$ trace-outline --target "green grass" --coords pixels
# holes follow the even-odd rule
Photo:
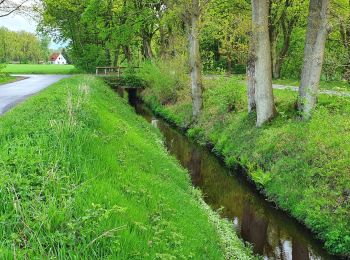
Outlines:
[[[9,83],[15,81],[16,79],[16,77],[10,76],[1,76],[0,74],[0,85],[3,84]]]
[[[323,81],[321,80],[320,84],[320,88],[322,89],[335,90],[346,91],[350,91],[350,85],[348,82],[344,81]],[[292,86],[298,86],[300,85],[300,81],[299,80],[291,79],[276,79],[278,80],[273,80],[274,85],[275,84],[278,84]]]
[[[350,256],[350,116],[350,98],[320,95],[318,107],[309,122],[300,121],[295,109],[296,92],[285,90],[275,90],[276,103],[279,114],[273,121],[261,128],[255,128],[255,116],[247,114],[246,87],[242,80],[235,78],[209,78],[205,79],[204,110],[197,124],[191,124],[191,101],[189,84],[179,87],[174,85],[172,89],[178,89],[176,95],[170,102],[162,103],[158,93],[162,93],[160,89],[163,81],[163,77],[159,77],[154,91],[150,79],[157,80],[149,74],[159,75],[158,71],[153,72],[154,68],[143,72],[139,75],[149,75],[145,79],[149,86],[143,93],[143,99],[154,111],[181,127],[189,127],[188,134],[201,143],[211,143],[214,147],[214,151],[224,157],[228,166],[239,164],[245,167],[248,171],[249,176],[267,197],[296,218],[307,225],[321,239],[325,242],[325,247],[332,253]],[[168,85],[163,87],[169,89]]]
[[[203,201],[199,191],[191,186],[188,173],[165,150],[160,133],[135,113],[130,106],[101,81],[89,76],[77,76],[61,81],[13,109],[0,118],[0,259],[45,259],[49,258],[72,259],[251,259],[250,252],[232,230],[232,225],[218,217]]]
[[[37,64],[9,64],[5,66],[7,67],[3,70],[3,72],[13,74],[76,74],[80,72],[79,70],[74,67],[74,65],[57,65],[51,64],[47,65]]]

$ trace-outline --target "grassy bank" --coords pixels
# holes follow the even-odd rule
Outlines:
[[[16,77],[10,76],[1,76],[0,74],[0,85],[12,82],[16,80]]]
[[[153,65],[146,65],[138,75],[147,83],[148,87],[143,93],[143,98],[156,112],[175,124],[188,130],[188,134],[202,143],[211,143],[214,147],[214,152],[224,157],[228,166],[239,164],[247,168],[249,176],[257,185],[266,196],[306,225],[318,235],[325,243],[325,247],[332,253],[350,256],[350,117],[350,100],[346,98],[323,96],[319,97],[319,105],[310,122],[303,122],[299,120],[294,108],[297,93],[285,90],[275,90],[276,103],[279,114],[275,120],[261,128],[255,128],[255,115],[249,116],[246,109],[246,88],[240,79],[228,78],[207,78],[204,83],[205,88],[204,97],[204,111],[197,124],[189,126],[191,119],[191,103],[189,82],[177,79],[171,71],[171,66],[168,74]],[[164,93],[173,93],[165,97]]]
[[[0,118],[0,190],[0,259],[22,258],[99,259],[103,258],[118,259],[176,259],[180,258],[211,259],[250,259],[250,253],[232,231],[231,225],[218,217],[203,201],[199,192],[190,185],[188,173],[166,152],[159,132],[135,114],[131,108],[101,81],[88,76],[77,76],[59,82],[15,108]]]
[[[11,74],[76,74],[81,72],[73,66],[75,65],[58,65],[50,64],[48,65],[44,64],[8,64],[3,71],[3,72]]]

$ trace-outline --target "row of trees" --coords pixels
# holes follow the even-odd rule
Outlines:
[[[213,69],[217,67],[226,68],[228,72],[235,70],[238,64],[248,64],[248,90],[249,112],[256,111],[258,127],[276,115],[273,97],[272,84],[272,77],[277,78],[292,75],[301,78],[301,84],[297,107],[305,119],[309,118],[317,99],[317,92],[322,69],[329,75],[340,75],[344,78],[349,78],[350,50],[350,2],[345,0],[340,0],[330,5],[329,1],[321,0],[199,0],[42,0],[40,29],[44,32],[49,32],[58,40],[70,42],[69,50],[74,63],[86,70],[93,70],[96,65],[116,65],[126,62],[132,64],[141,60],[168,59],[183,55],[188,56],[193,102],[193,117],[197,118],[202,108],[202,67]],[[323,67],[324,54],[327,61]]]
[[[251,58],[248,68],[248,89],[249,111],[256,110],[257,118],[257,126],[260,126],[274,117],[276,113],[273,94],[272,81],[272,66],[271,44],[269,26],[269,5],[270,1],[265,0],[261,1],[257,0],[252,0],[253,17],[252,22]],[[311,115],[312,110],[316,104],[317,95],[321,73],[328,27],[329,0],[310,0],[309,7],[309,14],[306,37],[304,52],[304,59],[298,101],[298,109],[304,119],[308,119]]]
[[[50,39],[46,38],[39,39],[35,34],[30,33],[22,31],[18,32],[11,31],[3,27],[0,30],[0,63],[18,62],[21,63],[38,63],[42,61],[45,62],[47,61],[50,54],[49,47]]]

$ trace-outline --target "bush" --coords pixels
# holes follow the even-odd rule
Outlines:
[[[170,60],[165,62],[156,61],[158,62],[146,62],[142,64],[137,76],[145,82],[147,89],[147,96],[151,96],[157,98],[161,104],[167,104],[176,102],[178,97],[177,92],[182,89],[186,87],[188,83],[187,66],[186,66],[183,58],[177,58],[179,59]]]
[[[6,65],[4,64],[0,64],[0,78],[7,76],[7,73],[3,72],[3,71],[6,67]]]

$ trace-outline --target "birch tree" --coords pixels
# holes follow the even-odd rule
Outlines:
[[[199,0],[192,0],[192,8],[190,16],[189,31],[189,58],[191,78],[192,103],[193,107],[193,115],[194,119],[197,119],[201,112],[203,104],[202,97],[202,90],[203,88],[201,70],[201,61],[199,45],[199,29],[200,9],[200,5]]]
[[[250,93],[247,98],[251,99],[252,92],[254,94],[257,118],[256,125],[259,127],[273,118],[276,112],[274,101],[272,86],[272,77],[271,54],[269,34],[269,23],[268,19],[269,15],[269,0],[252,0],[252,44],[250,58],[252,63],[250,69],[253,73],[253,83],[255,83],[255,90],[249,89],[252,87],[251,82],[248,82],[248,93]]]
[[[196,0],[185,0],[178,4],[183,10],[183,19],[188,28],[188,37],[189,59],[191,81],[191,85],[192,107],[193,120],[196,121],[201,113],[203,105],[202,95],[203,91],[202,75],[201,68],[201,59],[199,41],[200,19],[203,9],[208,0],[204,1]]]
[[[252,113],[252,112],[256,111],[255,92],[256,85],[255,70],[255,64],[256,60],[255,51],[255,41],[253,35],[251,35],[251,37],[249,49],[249,54],[247,66],[247,86],[248,106],[248,113]]]
[[[327,34],[327,27],[329,7],[329,0],[310,0],[308,24],[304,52],[304,60],[298,99],[298,109],[304,119],[310,119],[312,111],[316,105],[320,79],[324,57],[325,45]]]

